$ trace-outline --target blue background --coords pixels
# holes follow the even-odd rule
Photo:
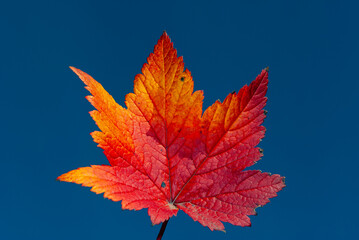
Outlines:
[[[266,65],[270,67],[269,101],[266,108],[269,112],[265,124],[268,133],[260,145],[264,150],[264,157],[254,168],[286,176],[287,187],[265,207],[258,209],[258,216],[253,216],[251,229],[224,224],[228,233],[213,232],[194,221],[182,212],[170,220],[163,239],[355,239],[358,234],[358,136],[358,66],[359,44],[357,1],[223,1],[8,1],[0,6],[0,59],[1,155],[0,239],[155,239],[161,226],[152,226],[146,211],[122,211],[120,204],[103,198],[78,185],[54,181],[58,175],[78,167],[108,163],[101,149],[97,148],[89,133],[97,129],[88,112],[94,108],[83,98],[88,94],[82,83],[68,67],[72,65],[92,75],[123,105],[125,95],[133,90],[133,77],[140,72],[142,66],[163,31],[167,31],[194,78],[196,90],[203,89],[205,94],[204,108],[254,79]]]

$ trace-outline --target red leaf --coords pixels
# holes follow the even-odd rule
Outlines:
[[[122,208],[139,210],[146,207],[153,224],[161,223],[173,216],[181,209],[194,219],[212,230],[224,230],[223,222],[228,222],[234,225],[250,226],[249,215],[254,215],[256,207],[264,205],[284,187],[284,177],[256,171],[242,171],[253,164],[263,155],[257,145],[264,136],[265,128],[261,125],[265,116],[263,108],[266,103],[266,95],[268,80],[268,73],[265,69],[249,86],[245,86],[237,93],[229,94],[223,103],[217,101],[202,114],[203,93],[199,91],[193,92],[193,81],[190,73],[184,66],[182,57],[178,57],[168,36],[164,33],[143,66],[142,73],[135,77],[134,92],[126,96],[126,109],[117,104],[98,82],[87,74],[75,68],[71,68],[82,80],[92,95],[87,98],[96,109],[90,113],[100,129],[92,133],[94,140],[103,150],[111,166],[93,166],[76,169],[60,176],[58,180],[76,183],[91,187],[93,192],[104,193],[104,197],[117,201],[122,201]]]

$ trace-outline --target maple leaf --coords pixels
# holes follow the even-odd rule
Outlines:
[[[127,108],[121,107],[103,87],[89,75],[75,68],[70,67],[86,85],[86,89],[93,95],[86,97],[97,110],[89,112],[101,131],[96,131],[91,134],[94,140],[104,151],[110,165],[83,167],[61,175],[58,180],[77,183],[91,188],[92,191],[114,201],[122,201],[123,209],[139,210],[146,208],[153,224],[165,223],[181,209],[196,221],[213,230],[225,230],[222,221],[241,226],[250,226],[249,214],[254,216],[256,207],[264,205],[284,187],[284,177],[255,170],[242,171],[262,158],[261,149],[256,146],[264,136],[265,128],[261,125],[265,117],[264,107],[267,99],[265,95],[267,90],[268,78],[268,70],[263,70],[249,86],[245,86],[236,93],[229,94],[222,103],[217,101],[202,114],[203,91],[193,92],[193,81],[190,72],[184,68],[183,58],[178,56],[168,35],[164,32],[142,68],[142,74],[136,75],[134,83],[134,93],[127,94],[125,103]]]

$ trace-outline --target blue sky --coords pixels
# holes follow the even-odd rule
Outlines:
[[[359,62],[358,1],[215,1],[9,1],[0,5],[0,79],[2,92],[0,96],[2,136],[0,140],[2,152],[1,194],[0,203],[0,238],[5,240],[20,239],[155,239],[161,226],[152,226],[146,211],[122,211],[120,205],[93,193],[86,187],[54,181],[58,175],[78,167],[108,163],[105,157],[88,134],[97,129],[88,112],[93,109],[84,97],[88,94],[82,83],[67,66],[74,66],[90,74],[102,84],[122,106],[125,95],[133,90],[133,81],[164,29],[168,33],[193,76],[196,90],[203,89],[205,95],[204,108],[253,80],[262,69],[269,66],[268,116],[264,124],[268,132],[259,146],[264,149],[264,157],[253,168],[286,176],[287,187],[265,207],[258,209],[258,216],[251,217],[252,228],[244,228],[225,224],[227,233],[213,232],[181,213],[169,222],[163,239],[278,239],[354,239],[358,234],[357,222],[358,210],[356,205],[359,200],[357,173],[359,156],[357,151],[359,88],[357,70]]]

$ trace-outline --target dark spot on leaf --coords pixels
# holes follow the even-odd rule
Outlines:
[[[259,152],[262,153],[263,153],[263,149],[259,148]]]
[[[183,82],[185,80],[184,76],[183,78],[182,76],[180,80]]]
[[[267,115],[268,111],[266,110],[264,110],[264,114]]]
[[[166,186],[165,182],[162,182],[161,187],[163,188],[167,187]]]
[[[231,95],[232,94],[235,94],[236,92],[237,91],[232,91]]]

